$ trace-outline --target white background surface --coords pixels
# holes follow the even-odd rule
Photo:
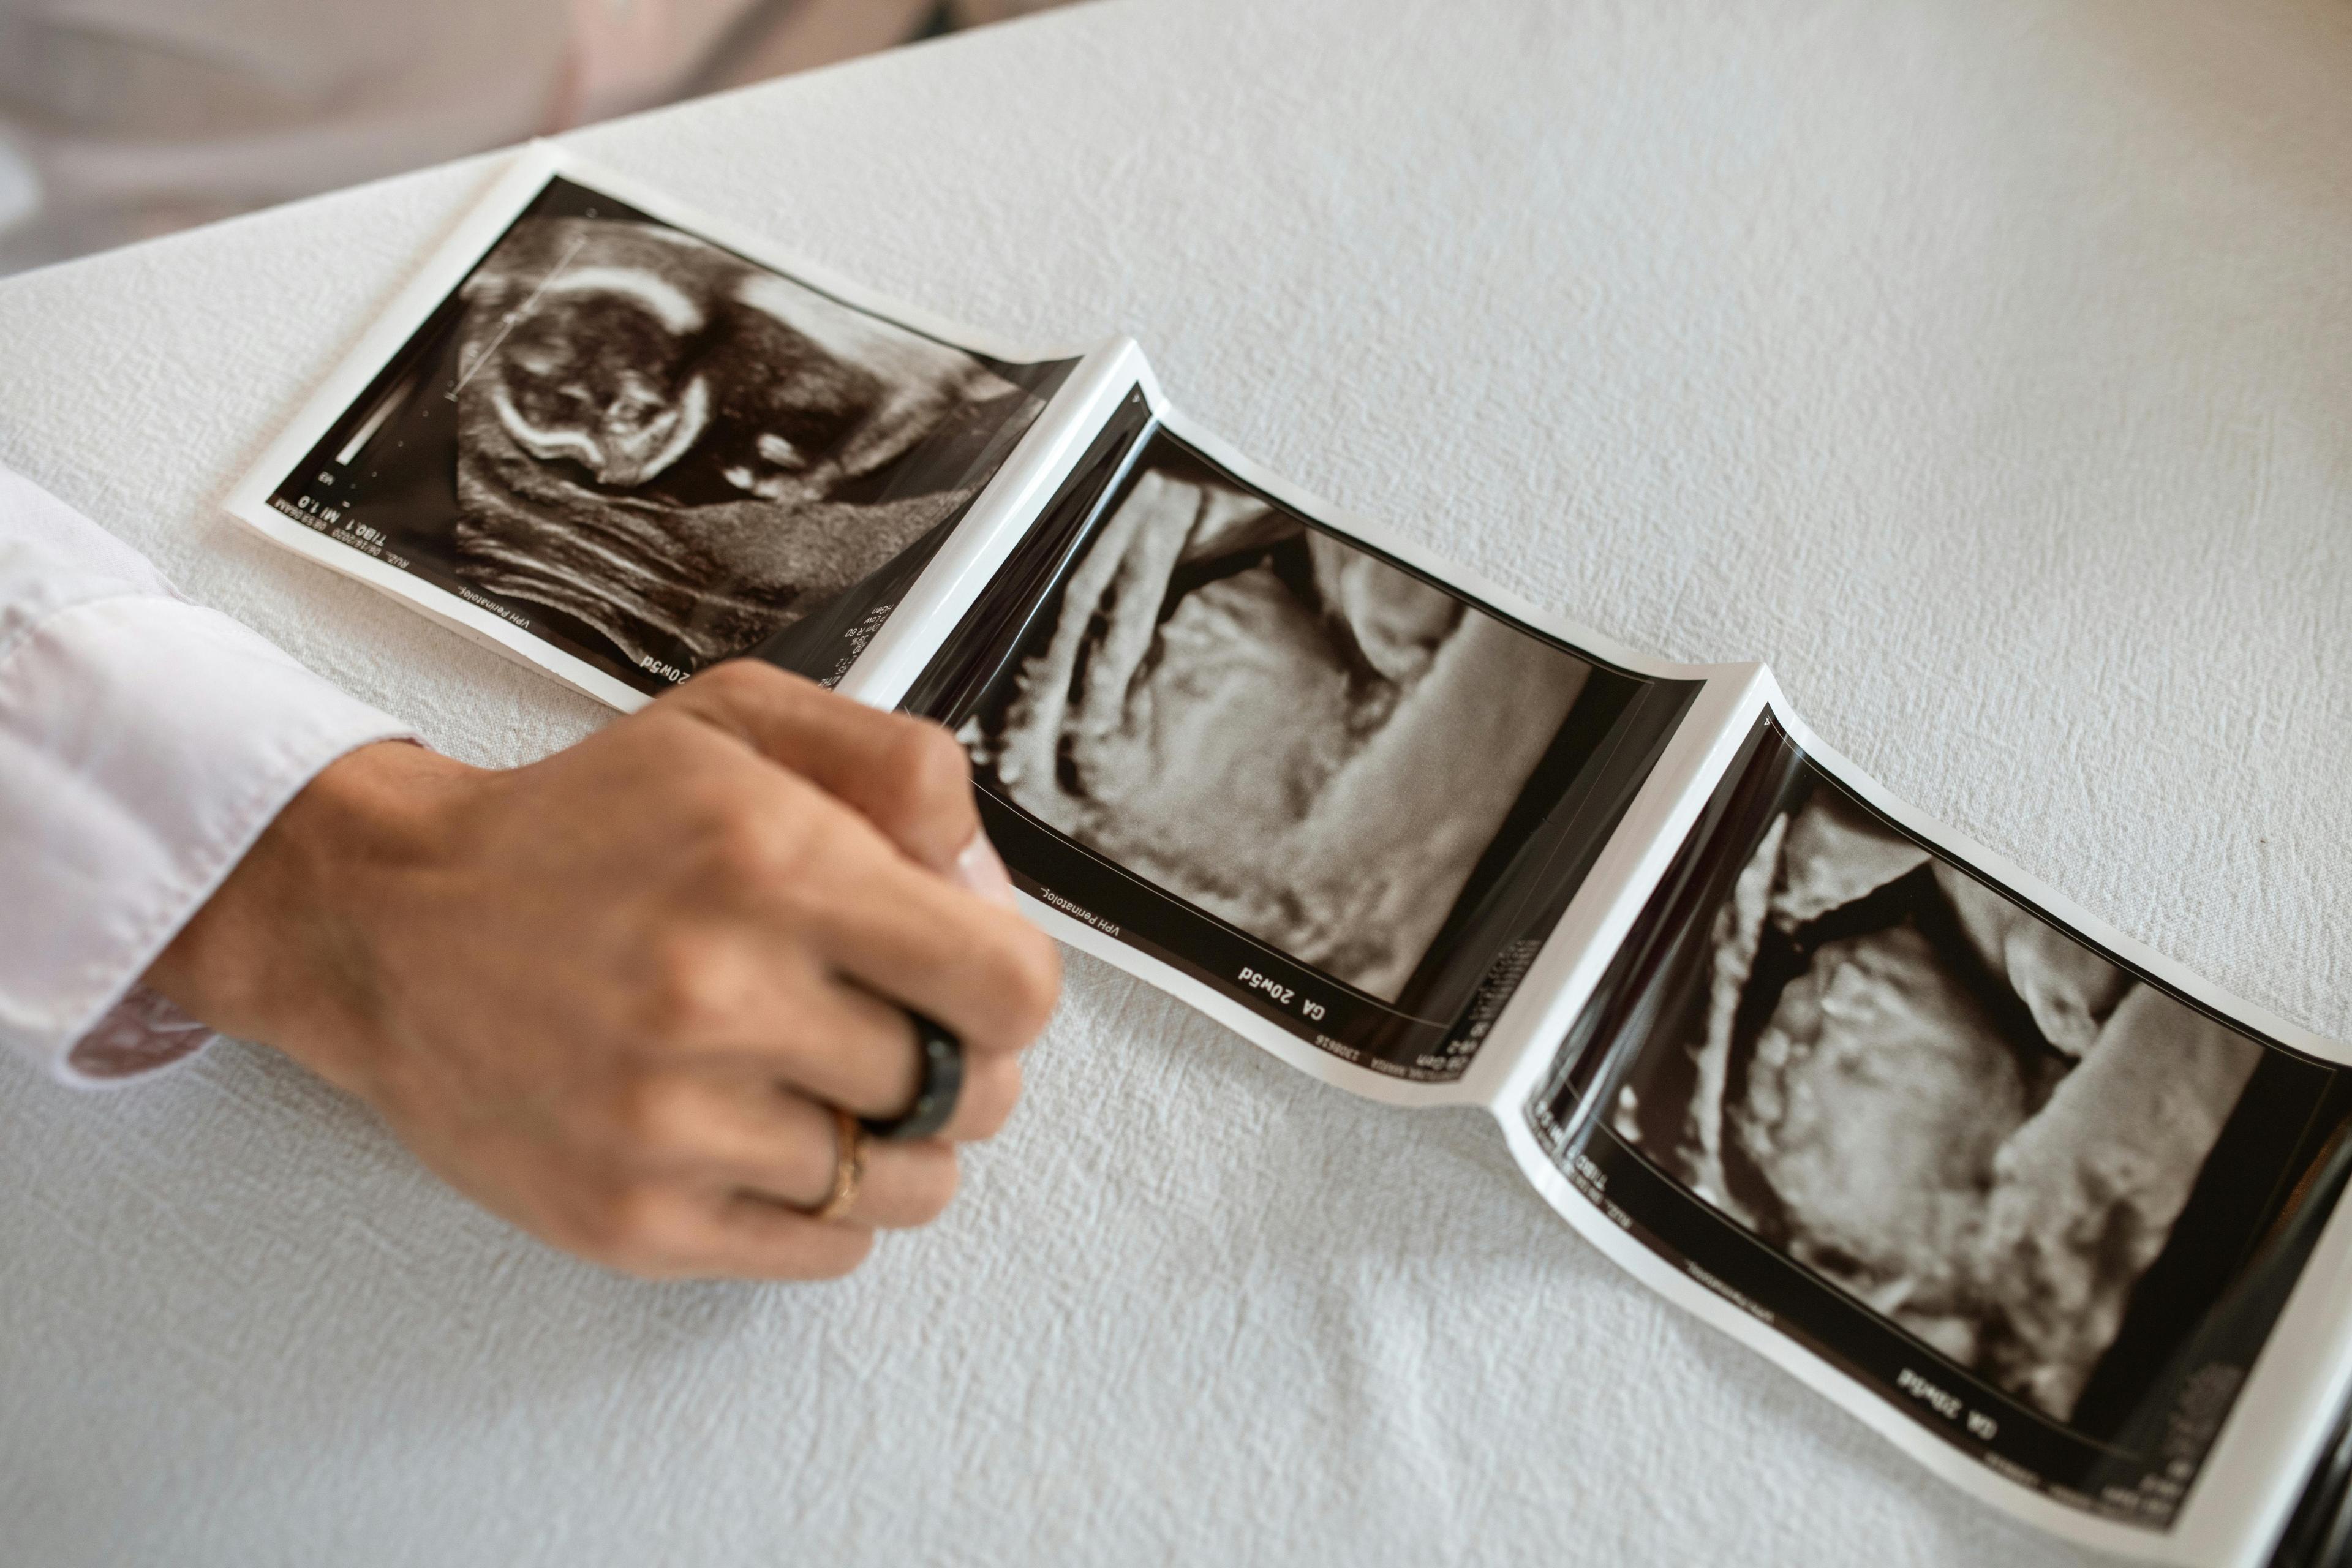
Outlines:
[[[583,150],[897,294],[1046,344],[1133,331],[1180,401],[1280,469],[1535,598],[1673,658],[1767,658],[1815,725],[1891,786],[2228,986],[2331,1036],[2352,1034],[2352,8],[2307,6],[1540,4],[1538,0],[1175,0],[1087,7],[598,131]],[[1139,984],[1074,957],[1066,1004],[1034,1058],[1032,1097],[949,1218],[837,1288],[646,1287],[552,1256],[439,1189],[363,1111],[261,1051],[227,1045],[171,1079],[110,1097],[78,1097],[0,1063],[0,1561],[41,1563],[1129,1561],[1946,1563],[2070,1560],[1912,1467],[1759,1358],[1656,1304],[1550,1216],[1476,1114],[1387,1111],[1312,1085]],[[0,455],[156,555],[177,579],[468,759],[521,761],[598,723],[591,704],[231,525],[216,499],[486,179],[480,165],[424,174],[0,285]]]

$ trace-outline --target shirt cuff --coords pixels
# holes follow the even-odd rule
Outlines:
[[[82,1086],[121,1081],[190,1054],[211,1035],[139,985],[140,978],[295,794],[331,761],[373,741],[414,737],[409,728],[314,676],[269,642],[221,614],[161,595],[124,595],[72,605],[42,620],[0,658],[0,862],[7,868],[0,911],[0,1047],[18,1051],[58,1079]]]

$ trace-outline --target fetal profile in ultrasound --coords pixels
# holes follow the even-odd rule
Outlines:
[[[302,494],[364,522],[404,569],[488,604],[506,617],[646,687],[657,686],[760,644],[881,572],[961,512],[1036,417],[1056,368],[989,361],[852,306],[579,185],[553,179],[446,298],[362,400],[349,409],[280,496],[303,516]]]
[[[1176,453],[1149,457],[1075,564],[1017,670],[962,728],[982,783],[1063,835],[1276,949],[1386,1003],[1399,997],[1594,670],[1586,663]]]
[[[1034,400],[971,356],[855,310],[689,236],[655,225],[571,216],[521,221],[467,281],[458,362],[457,572],[487,591],[561,609],[599,630],[632,657],[682,646],[696,665],[726,657],[789,622],[797,609],[856,583],[913,542],[968,497],[969,458],[1009,418],[1034,416]]]
[[[2062,1423],[2069,1420],[2124,1323],[2135,1287],[2164,1251],[2264,1047],[2135,974],[2020,902],[1892,827],[1839,786],[1811,770],[1754,847],[1714,919],[1703,1005],[1664,1022],[1616,1095],[1611,1125],[1712,1206],[1975,1374]]]

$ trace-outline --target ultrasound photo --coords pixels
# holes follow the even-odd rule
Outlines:
[[[276,498],[280,510],[318,526],[328,509],[347,531],[356,513],[406,567],[650,689],[757,645],[883,571],[959,514],[1043,408],[1051,366],[1004,365],[914,332],[560,178],[526,209]]]
[[[2166,1247],[2217,1141],[2263,1053],[2261,1046],[2137,977],[2010,897],[1899,832],[1818,773],[1799,805],[1775,816],[1713,917],[1704,1005],[1685,1016],[1690,1035],[1656,1037],[1622,1086],[1612,1126],[1721,1213],[1977,1375],[2057,1420],[2067,1421],[2124,1322],[2135,1287]]]
[[[1061,834],[1273,947],[1385,1003],[1399,997],[1593,672],[1591,666],[1195,464],[1150,458],[1069,574],[1044,642],[961,730],[983,783]]]

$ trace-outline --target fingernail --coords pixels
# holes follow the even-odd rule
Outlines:
[[[1007,909],[1017,909],[1018,905],[1013,888],[1005,867],[983,832],[976,832],[965,847],[957,856],[954,868],[954,879],[976,895]]]

